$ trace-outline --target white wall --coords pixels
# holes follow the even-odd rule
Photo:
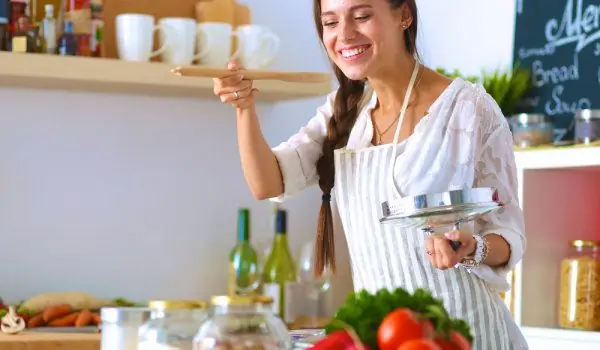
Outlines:
[[[153,298],[205,298],[225,291],[227,254],[235,241],[235,218],[237,206],[251,206],[253,215],[253,236],[257,242],[270,238],[269,203],[253,201],[244,182],[239,163],[235,133],[235,121],[230,108],[214,101],[24,90],[3,88],[0,93],[0,244],[2,257],[0,265],[0,296],[12,301],[50,290],[85,290],[102,297]],[[505,1],[442,1],[420,0],[421,52],[426,64],[461,69],[468,73],[510,62],[515,5]],[[303,70],[326,70],[327,63],[314,33],[309,2],[266,2],[251,0],[254,22],[269,25],[282,37],[282,50],[273,67]],[[306,122],[323,99],[260,106],[263,129],[272,145],[282,141]],[[290,240],[294,248],[312,237],[320,202],[315,188],[284,204],[290,211]],[[342,272],[335,291],[337,302],[341,301],[350,287],[348,270]]]

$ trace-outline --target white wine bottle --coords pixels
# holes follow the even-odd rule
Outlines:
[[[286,318],[287,301],[286,296],[287,292],[286,287],[290,284],[296,282],[296,271],[295,264],[289,249],[287,238],[287,213],[284,209],[278,208],[275,215],[275,235],[270,254],[263,268],[263,290],[264,294],[273,298],[273,312],[280,316],[284,321],[289,322]]]
[[[259,293],[260,282],[261,278],[259,270],[258,257],[256,251],[250,242],[250,212],[248,208],[241,208],[238,212],[238,236],[237,243],[230,253],[229,258],[229,296],[246,295],[253,295]]]

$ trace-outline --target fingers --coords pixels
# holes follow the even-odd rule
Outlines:
[[[436,257],[436,261],[435,266],[440,269],[445,269],[450,268],[455,266],[458,261],[456,253],[449,244],[449,240],[442,236],[436,235],[433,241],[434,245],[434,256]]]
[[[252,106],[254,103],[254,99],[258,90],[253,87],[253,81],[244,79],[244,77],[240,74],[236,74],[242,67],[236,60],[229,62],[228,69],[232,74],[222,77],[213,79],[214,87],[214,93],[224,103],[230,104],[238,108],[246,108]]]
[[[466,233],[454,230],[443,235],[437,234],[428,235],[425,239],[425,250],[428,259],[433,266],[442,270],[455,267],[459,262],[473,250],[475,240],[470,233]],[[461,243],[459,249],[455,251],[450,244],[451,241],[457,241]]]
[[[434,241],[433,243],[434,238],[432,235],[425,237],[425,252],[430,263],[435,266],[437,265],[435,254]]]
[[[237,91],[238,100],[240,98],[247,97],[252,89],[252,81],[243,80],[235,85],[224,86],[215,91],[215,94],[220,97],[222,102],[226,102],[228,96],[234,96]]]
[[[475,240],[472,234],[467,232],[457,230],[453,230],[443,234],[447,239],[453,241],[460,243],[460,247],[456,250],[456,255],[460,257],[460,259],[471,254],[475,246]]]

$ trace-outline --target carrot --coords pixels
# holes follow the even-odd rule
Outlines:
[[[85,309],[79,313],[79,314],[75,322],[75,327],[84,327],[88,326],[92,324],[93,318],[92,314],[89,310]]]
[[[73,312],[65,316],[58,318],[55,319],[48,323],[48,326],[55,327],[69,327],[74,326],[77,319],[79,315],[79,312]]]
[[[101,320],[100,316],[98,312],[93,312],[92,315],[92,324],[95,325],[101,325]]]
[[[31,317],[27,322],[27,327],[29,328],[33,328],[40,327],[45,325],[45,322],[43,317],[43,313],[39,313]]]
[[[46,308],[43,312],[43,318],[46,323],[48,323],[55,319],[61,318],[64,316],[71,314],[73,311],[71,305],[67,304],[61,304],[53,306]]]

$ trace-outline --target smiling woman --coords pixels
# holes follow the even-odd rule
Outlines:
[[[235,62],[230,65],[231,75],[215,81],[215,93],[223,102],[236,106],[238,141],[245,179],[257,199],[291,196],[317,183],[323,192],[317,228],[315,271],[320,272],[327,268],[335,271],[334,231],[344,232],[348,243],[354,288],[374,293],[379,290],[403,288],[411,292],[419,288],[426,288],[442,301],[452,317],[467,321],[474,334],[473,350],[527,349],[527,345],[498,292],[508,290],[507,274],[522,258],[526,244],[523,215],[518,203],[516,168],[509,127],[497,104],[481,85],[475,85],[459,78],[451,80],[422,65],[416,52],[417,9],[415,0],[314,0],[314,17],[318,32],[332,64],[339,86],[300,131],[273,149],[269,146],[262,135],[255,106],[255,91],[252,81],[235,72],[240,68]],[[490,187],[497,190],[504,207],[474,224],[462,226],[460,231],[454,230],[427,235],[420,230],[379,224],[381,203],[400,197],[469,188]],[[336,206],[341,220],[333,221],[332,204]],[[461,246],[454,250],[450,241],[459,241]]]

